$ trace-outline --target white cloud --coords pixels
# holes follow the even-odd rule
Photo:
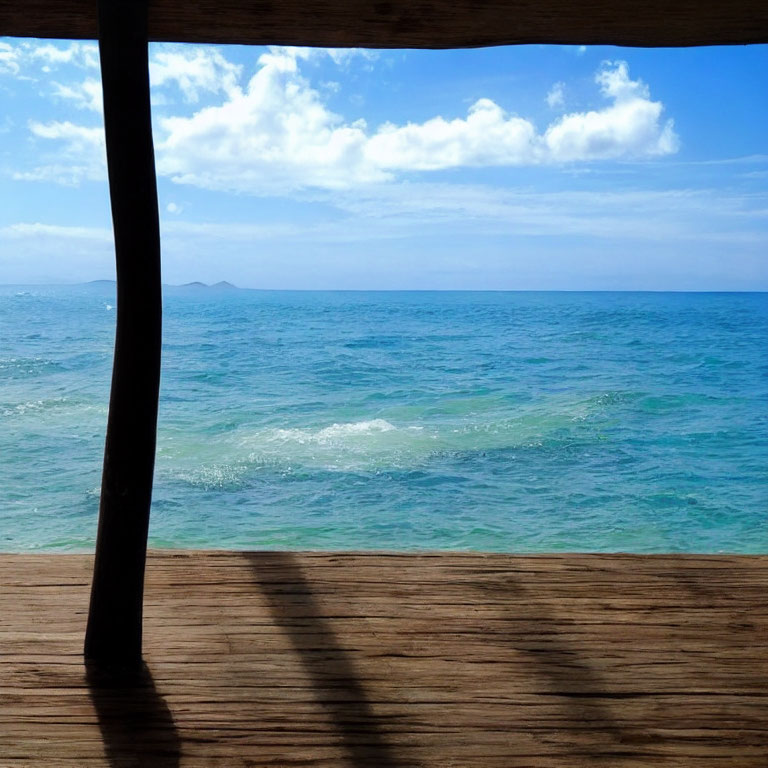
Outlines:
[[[547,164],[665,155],[677,151],[677,139],[671,120],[662,126],[660,120],[663,104],[651,101],[646,84],[630,79],[626,62],[606,62],[595,78],[605,98],[612,100],[612,104],[600,110],[566,115],[551,124],[543,134],[538,134],[532,121],[509,114],[490,99],[480,99],[470,108],[466,119],[457,118],[449,122],[437,117],[424,123],[399,127],[386,125],[367,141],[366,152],[377,168],[412,170],[442,169],[463,166],[490,166]]]
[[[742,195],[712,190],[673,189],[667,190],[622,190],[538,192],[524,189],[419,182],[380,185],[333,194],[333,202],[350,217],[333,226],[338,238],[370,239],[380,232],[389,237],[409,237],[431,231],[491,235],[538,236],[566,235],[651,241],[766,242],[766,195]]]
[[[231,94],[236,90],[242,67],[226,60],[217,50],[203,47],[175,46],[171,48],[154,51],[150,61],[150,77],[153,88],[161,88],[175,83],[187,102],[197,102],[203,92]],[[90,77],[83,81],[65,84],[55,81],[51,82],[52,94],[54,98],[71,101],[76,107],[99,113],[103,112],[102,88],[100,79]],[[78,56],[82,58],[89,49],[77,47],[61,49],[51,45],[32,48],[27,57],[58,63],[72,63]]]
[[[552,86],[545,99],[549,107],[553,109],[558,109],[564,106],[564,93],[565,85],[561,82],[557,82]]]
[[[102,180],[106,178],[106,161],[104,131],[102,127],[89,127],[75,124],[69,121],[56,121],[45,123],[31,121],[29,128],[34,137],[59,142],[59,147],[51,162],[39,166],[30,171],[15,172],[12,177],[17,180],[40,181],[49,181],[68,186],[75,186],[84,180]]]
[[[0,72],[10,73],[17,80],[38,80],[46,95],[56,100],[66,100],[78,108],[98,113],[102,112],[101,84],[98,78],[99,61],[97,44],[74,41],[66,43],[21,40],[12,42],[0,41]],[[69,121],[57,121],[45,122],[33,120],[28,123],[31,136],[55,147],[50,153],[41,152],[39,165],[30,169],[17,169],[11,176],[18,180],[53,182],[68,186],[76,186],[85,179],[100,180],[106,178],[103,127],[78,125]],[[50,72],[62,70],[62,75],[72,74],[73,70],[98,70],[83,81],[63,82],[53,79]]]
[[[101,114],[103,111],[103,106],[102,89],[100,80],[89,78],[82,82],[70,85],[66,85],[56,82],[52,83],[55,97],[72,101],[78,108],[90,110]]]
[[[458,118],[448,121],[441,117],[436,117],[418,125],[410,123],[400,127],[387,123],[366,141],[365,154],[374,167],[407,171],[436,170],[464,166],[511,165],[534,161],[536,135],[534,125],[526,119],[509,115],[493,101],[484,98],[477,101],[469,109],[466,119]]]
[[[18,48],[4,41],[0,40],[0,74],[7,74],[16,75],[20,72],[19,52]]]
[[[66,141],[73,153],[89,152],[96,148],[104,147],[104,136],[102,127],[88,127],[75,124],[69,121],[55,121],[47,123],[43,123],[32,121],[29,126],[32,134],[41,138],[62,140]]]
[[[306,194],[304,198],[335,206],[336,212],[311,220],[294,216],[294,210],[259,221],[186,222],[175,219],[163,221],[164,276],[170,282],[231,280],[239,284],[268,287],[412,287],[407,275],[417,275],[425,287],[436,287],[427,280],[430,268],[442,271],[456,259],[466,263],[445,287],[498,287],[515,287],[516,266],[526,269],[539,281],[527,287],[552,287],[538,270],[548,271],[532,253],[551,260],[560,248],[580,281],[591,274],[581,258],[597,258],[603,275],[636,265],[638,280],[653,262],[662,274],[681,279],[680,263],[692,278],[706,260],[719,264],[718,279],[710,281],[707,288],[749,287],[750,282],[728,283],[730,274],[751,264],[764,282],[768,203],[767,194],[739,194],[731,190],[673,189],[624,189],[543,191],[423,182],[372,185],[353,190]],[[22,223],[0,228],[0,262],[9,281],[19,282],[39,280],[83,280],[110,276],[114,261],[109,229],[37,223]],[[684,254],[696,253],[695,261],[685,261]],[[575,287],[566,278],[558,287]],[[635,278],[622,287],[638,286]],[[418,253],[411,246],[417,237]]]
[[[317,220],[277,219],[259,223],[165,222],[163,234],[190,245],[207,239],[230,243],[252,243],[258,240],[292,244],[361,243],[418,237],[532,237],[572,236],[592,239],[659,243],[706,242],[766,244],[766,194],[751,196],[712,190],[673,189],[667,190],[622,190],[537,192],[526,189],[498,188],[477,185],[418,182],[377,184],[346,191],[320,192],[306,195],[304,199],[333,206],[337,213]]]
[[[64,64],[73,64],[81,68],[94,69],[99,67],[99,61],[98,46],[93,43],[71,42],[65,45],[50,43],[27,42],[21,44],[25,55],[32,59],[41,61],[45,67],[54,68]]]
[[[337,66],[346,67],[354,60],[361,58],[370,64],[378,59],[379,55],[377,51],[359,48],[325,48],[321,49],[313,49],[319,53],[328,55],[334,62]]]
[[[94,178],[91,168],[85,164],[50,163],[38,166],[28,171],[14,171],[11,177],[15,180],[39,182],[48,182],[65,186],[75,187],[80,185],[83,180],[101,180],[104,176]]]
[[[222,105],[203,108],[190,118],[170,117],[161,121],[161,139],[157,142],[159,171],[177,181],[210,188],[249,191],[275,191],[307,186],[338,188],[357,183],[386,179],[388,175],[377,168],[369,167],[363,155],[366,138],[363,122],[348,124],[325,107],[319,95],[299,73],[298,61],[317,54],[308,49],[272,49],[259,57],[259,67],[245,89],[234,91]]]
[[[626,62],[605,62],[595,78],[609,104],[601,109],[562,116],[540,134],[531,120],[509,113],[491,99],[478,99],[465,116],[448,120],[439,115],[422,123],[385,124],[372,132],[362,119],[350,123],[328,109],[321,96],[300,73],[300,62],[319,53],[310,49],[273,48],[259,58],[259,67],[245,89],[232,89],[224,103],[202,109],[190,117],[170,117],[161,121],[158,169],[178,182],[209,188],[264,194],[303,188],[339,189],[394,179],[398,172],[430,171],[467,166],[531,165],[659,156],[675,152],[679,143],[671,121],[661,122],[663,104],[651,100],[647,86],[640,80],[631,80]]]
[[[23,40],[11,43],[0,40],[0,74],[11,74],[16,80],[37,81],[45,94],[51,96],[56,100],[66,100],[72,102],[76,107],[102,113],[101,84],[98,71],[99,67],[98,46],[92,43],[72,42],[66,44],[49,42]],[[61,82],[50,77],[52,72],[61,70],[62,75],[72,75],[73,69],[97,70],[94,74],[81,81]]]
[[[58,43],[22,40],[12,42],[0,41],[0,74],[22,75],[22,69],[39,68],[43,73],[48,73],[65,65],[71,65],[84,69],[98,69],[99,65],[98,48],[96,44],[75,41],[67,43]]]
[[[629,77],[628,63],[621,61],[614,62],[605,61],[602,67],[595,76],[595,80],[599,85],[604,96],[613,98],[617,100],[624,101],[636,99],[647,100],[650,96],[649,90],[646,84],[639,80],[633,82]]]
[[[223,93],[230,97],[235,97],[239,91],[237,84],[243,67],[229,62],[217,49],[203,47],[175,47],[153,51],[150,62],[150,80],[153,87],[162,87],[172,82],[179,88],[187,102],[198,102],[202,92],[215,93]]]
[[[87,227],[54,225],[37,222],[31,223],[22,222],[0,228],[0,237],[17,239],[35,237],[49,237],[73,239],[80,239],[96,241],[111,242],[113,233],[106,229]]]
[[[650,157],[670,154],[677,151],[679,143],[671,118],[661,125],[662,103],[650,101],[649,88],[641,81],[630,80],[627,62],[606,62],[594,78],[600,86],[603,96],[613,100],[613,104],[603,110],[568,114],[549,126],[542,137],[546,154],[556,161],[566,162],[633,157]]]
[[[183,207],[179,205],[174,202],[170,202],[166,207],[166,212],[173,214],[179,214],[183,211]]]
[[[221,96],[220,103],[198,109],[193,115],[160,118],[156,141],[158,172],[178,182],[212,189],[259,194],[288,194],[300,189],[343,189],[395,180],[400,174],[468,167],[556,164],[662,156],[676,152],[679,143],[671,120],[662,121],[663,104],[652,100],[646,83],[631,79],[626,62],[604,62],[594,78],[608,104],[600,109],[563,115],[540,132],[531,120],[511,113],[489,98],[478,99],[463,117],[436,116],[421,123],[384,124],[373,130],[361,119],[351,121],[329,110],[322,95],[300,72],[301,63],[327,56],[340,65],[371,53],[357,49],[348,50],[271,47],[259,57],[256,71],[247,84],[240,86],[241,67],[230,62],[215,48],[174,46],[152,52],[151,72],[156,88],[175,84],[188,102],[195,102],[204,93]],[[60,181],[67,184],[104,177],[103,127],[78,126],[66,121],[30,124],[34,137],[58,141],[63,155],[47,165],[16,174],[16,178]],[[101,110],[100,82],[91,78],[74,85],[55,84],[55,94],[87,110]],[[87,59],[84,44],[72,44],[67,49],[50,45],[34,47],[34,55],[50,61]],[[546,97],[551,107],[563,105],[564,83],[556,83]],[[73,163],[67,173],[64,161]]]

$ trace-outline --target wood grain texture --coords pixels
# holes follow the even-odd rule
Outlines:
[[[390,48],[445,48],[527,43],[606,44],[637,46],[687,46],[768,42],[768,4],[763,0],[647,0],[641,3],[630,0],[404,0],[211,0],[154,0],[150,3],[149,40],[162,41]],[[0,0],[0,35],[51,38],[96,38],[96,0]]]
[[[134,681],[87,675],[81,659],[92,558],[84,555],[0,555],[0,764],[1,768],[127,766],[259,768],[263,766],[424,768],[648,768],[766,768],[768,757],[768,557],[718,556],[547,555],[267,553],[154,551],[148,556],[145,617],[145,673]]]

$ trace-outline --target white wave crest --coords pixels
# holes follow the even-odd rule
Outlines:
[[[376,469],[383,466],[398,466],[413,460],[406,458],[421,451],[414,444],[421,434],[420,430],[402,429],[382,418],[351,422],[337,422],[324,427],[279,428],[259,431],[241,439],[241,447],[249,451],[248,458],[250,463],[278,462],[290,467],[296,466],[315,467],[331,470],[357,470]]]
[[[304,444],[312,443],[322,445],[337,443],[351,437],[364,436],[396,431],[396,427],[384,419],[375,419],[366,421],[347,423],[336,423],[316,431],[304,429],[278,429],[274,431],[272,439],[294,441]]]

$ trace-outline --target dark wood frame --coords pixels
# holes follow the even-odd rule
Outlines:
[[[528,43],[605,44],[648,47],[735,44],[768,42],[768,3],[761,0],[529,0],[189,0],[150,0],[148,39],[158,41],[394,48],[446,48]],[[0,35],[84,39],[98,37],[94,0],[0,0]]]
[[[92,664],[140,667],[142,652],[142,614],[145,564],[155,455],[161,355],[161,287],[159,218],[150,108],[147,31],[147,0],[99,0],[99,36],[108,170],[117,266],[117,322],[113,372],[104,460],[95,562],[84,655]]]
[[[759,0],[647,0],[640,5],[633,0],[389,0],[202,0],[183,3],[173,0],[98,0],[98,21],[95,0],[0,0],[0,35],[99,39],[104,97],[106,142],[117,264],[117,330],[93,582],[84,654],[91,663],[140,668],[144,577],[154,463],[160,370],[161,328],[160,246],[156,182],[150,113],[147,49],[148,40],[196,42],[395,48],[445,48],[527,43],[602,44],[645,46],[681,46],[768,42],[768,1]]]

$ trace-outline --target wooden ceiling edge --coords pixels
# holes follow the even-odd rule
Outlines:
[[[149,0],[149,39],[154,42],[180,42],[201,44],[300,45],[323,47],[410,48],[440,49],[532,44],[577,45],[609,45],[643,47],[679,47],[768,44],[768,1],[759,0],[645,0],[640,4],[635,0],[432,0],[184,0]],[[0,0],[0,36],[36,38],[93,40],[97,38],[96,0]]]
[[[408,43],[401,41],[388,43],[360,40],[349,42],[332,39],[313,38],[311,42],[304,38],[274,37],[257,38],[253,36],[243,37],[210,35],[189,37],[149,34],[149,43],[175,43],[197,45],[289,46],[317,48],[361,48],[373,50],[455,50],[530,45],[574,46],[612,46],[622,48],[685,48],[739,46],[743,47],[768,44],[768,30],[766,33],[749,37],[738,37],[728,38],[721,36],[716,39],[698,38],[694,41],[677,39],[654,42],[643,39],[613,37],[609,39],[520,37],[500,40],[468,40],[440,43]],[[24,34],[4,31],[0,24],[0,38],[10,38],[22,40],[60,40],[86,42],[97,42],[97,34],[70,34],[37,33]]]

